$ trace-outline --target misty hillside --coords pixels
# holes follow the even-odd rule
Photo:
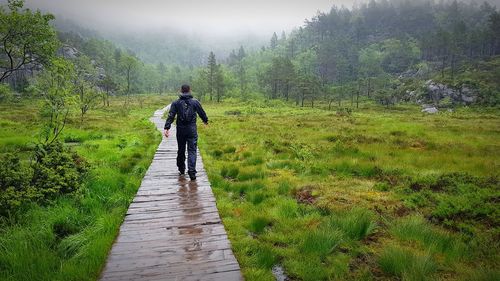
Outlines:
[[[197,67],[203,65],[209,52],[214,51],[220,57],[227,58],[232,48],[238,48],[242,45],[252,49],[258,49],[267,42],[266,37],[253,35],[247,35],[243,34],[232,37],[228,36],[211,38],[206,34],[201,33],[197,36],[190,33],[185,33],[171,29],[166,29],[162,31],[130,32],[119,30],[115,32],[107,30],[101,31],[85,28],[73,21],[66,19],[57,19],[54,23],[56,29],[65,33],[74,33],[84,38],[100,38],[109,40],[121,47],[131,51],[147,63],[155,64],[159,62],[169,65],[175,65],[191,67]]]

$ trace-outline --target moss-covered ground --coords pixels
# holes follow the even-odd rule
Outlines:
[[[217,204],[237,257],[247,280],[274,280],[272,268],[280,265],[291,280],[499,280],[499,196],[500,116],[498,110],[462,108],[433,115],[422,114],[417,106],[399,106],[389,109],[367,105],[349,114],[344,111],[291,107],[278,102],[206,105],[212,125],[202,129],[200,143],[205,165],[217,199]]]

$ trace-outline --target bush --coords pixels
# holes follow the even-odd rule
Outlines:
[[[406,190],[409,195],[404,201],[408,207],[427,207],[430,212],[430,217],[436,221],[444,223],[447,226],[456,229],[460,229],[460,223],[465,222],[474,224],[495,225],[499,224],[498,208],[496,206],[498,178],[481,178],[475,177],[466,173],[448,173],[450,174],[430,175],[411,180]]]
[[[13,95],[11,91],[9,86],[6,84],[1,84],[0,82],[0,102],[9,101],[11,98],[12,100]]]
[[[0,216],[5,216],[12,213],[19,209],[24,203],[31,202],[46,202],[61,194],[68,194],[78,192],[81,188],[84,177],[88,169],[86,162],[75,153],[64,147],[60,142],[48,145],[37,145],[34,152],[33,161],[31,165],[22,162],[19,157],[12,154],[5,154],[0,159]]]
[[[88,168],[85,161],[75,153],[66,148],[59,142],[46,145],[38,145],[34,153],[33,173],[32,184],[44,199],[51,199],[60,194],[67,194],[77,192],[81,188],[83,180]]]
[[[0,216],[4,216],[21,206],[32,193],[30,183],[32,175],[32,170],[28,167],[22,164],[18,156],[10,153],[3,155],[0,159]]]

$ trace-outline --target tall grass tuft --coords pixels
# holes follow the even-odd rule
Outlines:
[[[391,227],[391,231],[395,236],[404,241],[417,241],[423,244],[428,250],[437,251],[446,255],[446,257],[454,259],[459,259],[464,256],[466,256],[466,248],[462,241],[447,232],[435,229],[420,216],[410,216],[412,217],[405,218],[398,221]]]
[[[271,247],[263,245],[263,246],[259,247],[255,254],[256,258],[256,264],[258,268],[260,268],[271,269],[278,261],[277,257],[274,252],[273,252]]]
[[[310,232],[306,232],[302,237],[299,248],[302,253],[311,254],[309,255],[317,256],[323,259],[329,254],[333,252],[335,249],[341,242],[343,236],[341,232],[337,231],[327,231],[320,229]]]
[[[257,234],[261,234],[265,229],[269,224],[270,226],[271,221],[270,219],[264,216],[257,216],[253,218],[252,218],[249,223],[248,228],[251,232]]]
[[[338,213],[331,216],[328,222],[328,227],[331,229],[339,229],[349,238],[353,240],[360,240],[373,233],[376,228],[377,224],[374,220],[374,215],[369,210],[358,208],[360,209],[353,209],[344,213]]]
[[[380,268],[386,273],[403,279],[401,280],[422,281],[431,279],[431,275],[437,270],[437,266],[429,253],[423,254],[417,254],[407,249],[402,248],[398,246],[388,246],[381,254],[378,261]]]
[[[239,173],[239,169],[237,166],[231,165],[229,166],[225,166],[222,168],[220,173],[222,177],[229,179],[236,179]]]

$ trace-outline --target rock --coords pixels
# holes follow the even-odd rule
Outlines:
[[[418,72],[419,71],[410,69],[402,73],[398,76],[399,79],[410,78],[415,78]]]
[[[422,111],[421,112],[430,114],[434,114],[439,112],[439,110],[435,107],[429,107],[422,109]]]
[[[428,101],[432,101],[436,105],[440,103],[441,100],[449,98],[453,104],[470,104],[476,102],[478,97],[478,90],[472,89],[466,85],[462,85],[456,89],[441,83],[438,83],[431,80],[427,80],[425,84],[425,90]]]
[[[106,78],[106,72],[104,68],[100,66],[97,66],[96,68],[98,76],[97,78],[100,80],[104,80],[102,79]]]
[[[58,54],[68,59],[75,59],[79,56],[80,52],[75,48],[71,46],[67,45],[63,45],[58,51]]]
[[[469,104],[474,103],[477,99],[478,96],[477,91],[476,91],[472,89],[467,86],[463,86],[460,91],[461,95],[461,99],[464,103]]]
[[[285,272],[282,266],[280,265],[274,265],[272,269],[272,273],[274,276],[276,281],[285,281],[289,280],[285,273]]]

